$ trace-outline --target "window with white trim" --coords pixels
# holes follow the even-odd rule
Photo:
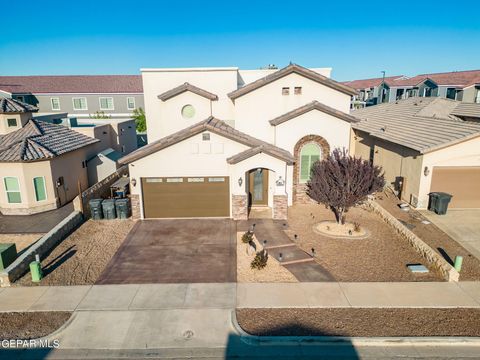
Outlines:
[[[133,97],[127,97],[127,109],[130,110],[134,110],[135,108],[135,98]]]
[[[51,109],[54,110],[60,110],[60,99],[57,97],[52,97],[51,99],[50,97],[51,103]]]
[[[21,195],[18,178],[16,177],[5,177],[4,180],[4,185],[6,193],[6,195],[8,203],[21,203]]]
[[[73,109],[76,110],[88,110],[87,103],[87,99],[84,97],[74,97],[76,98],[72,98],[73,104]]]
[[[35,194],[36,201],[43,201],[47,199],[47,196],[45,183],[45,179],[42,175],[41,177],[37,177],[33,178],[33,182]]]
[[[113,97],[100,97],[99,100],[100,106],[100,110],[114,110],[114,102]]]
[[[15,118],[8,118],[7,121],[7,126],[10,127],[17,127],[18,125],[17,119]]]
[[[312,167],[316,161],[320,160],[321,156],[321,151],[320,147],[316,144],[312,143],[308,143],[302,147],[300,154],[300,183],[306,183],[310,179],[311,171]]]

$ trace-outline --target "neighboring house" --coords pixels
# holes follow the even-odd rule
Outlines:
[[[454,100],[429,97],[431,98],[412,98],[353,111],[351,114],[363,121],[353,124],[354,134],[351,147],[355,154],[383,167],[387,181],[399,194],[400,198],[419,208],[423,209],[428,206],[428,194],[433,191],[447,192],[453,195],[450,206],[454,208],[480,208],[480,104],[465,104]]]
[[[207,217],[230,217],[236,219],[247,219],[252,208],[271,209],[273,219],[287,219],[287,207],[296,202],[308,201],[305,193],[311,167],[316,160],[324,158],[335,148],[349,148],[351,124],[358,121],[349,114],[350,98],[357,93],[351,88],[330,79],[330,69],[307,69],[294,63],[280,70],[241,70],[234,68],[142,69],[149,144],[122,158],[121,163],[129,164],[133,213],[135,217],[146,218]]]
[[[89,185],[92,185],[106,178],[115,172],[119,168],[118,161],[123,155],[117,151],[111,148],[107,148],[88,160],[87,163],[88,177]]]
[[[83,118],[92,118],[97,113],[113,118],[131,118],[134,109],[143,107],[143,93],[141,76],[137,75],[83,75],[75,76],[0,76],[0,96],[9,97],[36,106],[40,113],[68,113],[68,117]]]
[[[32,214],[57,208],[72,200],[79,192],[79,187],[85,189],[88,183],[86,162],[89,153],[100,140],[83,135],[64,126],[33,119],[31,114],[39,110],[31,105],[9,98],[0,98],[0,203],[0,213],[5,214]]]
[[[358,108],[365,102],[365,106],[374,105],[385,102],[392,102],[413,97],[438,97],[461,101],[469,103],[480,103],[480,70],[471,70],[469,71],[463,71],[439,73],[423,74],[412,77],[400,76],[386,77],[384,82],[382,78],[348,81],[343,84],[353,87],[359,92],[359,97],[352,97],[352,108]]]

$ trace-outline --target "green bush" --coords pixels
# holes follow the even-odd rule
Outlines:
[[[268,259],[268,254],[266,250],[262,250],[262,251],[257,252],[255,258],[252,260],[251,265],[251,269],[255,269],[260,270],[266,267]]]
[[[247,231],[247,232],[243,234],[242,238],[242,242],[246,244],[251,243],[249,242],[253,241],[253,232],[249,231]]]

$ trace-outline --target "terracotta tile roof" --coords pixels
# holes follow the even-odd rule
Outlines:
[[[480,83],[480,70],[471,70],[469,71],[448,72],[442,73],[422,74],[406,79],[394,81],[391,86],[415,86],[419,84],[428,79],[432,80],[435,83],[440,86],[457,86],[461,88],[469,86],[476,83]]]
[[[353,123],[360,120],[353,116],[340,111],[323,104],[317,101],[314,101],[309,103],[291,111],[284,114],[269,121],[272,126],[275,126],[304,114],[308,112],[313,110],[317,110],[345,121]]]
[[[400,75],[396,76],[386,77],[384,79],[381,77],[377,78],[365,79],[342,82],[342,84],[349,86],[357,90],[362,90],[375,87],[380,85],[381,84],[383,80],[389,85],[395,80],[398,79],[402,79],[404,75]]]
[[[13,113],[19,113],[36,112],[40,109],[34,106],[14,99],[1,97],[0,100],[0,114]]]
[[[350,87],[326,77],[314,71],[295,64],[291,64],[286,67],[248,84],[228,94],[229,97],[233,100],[248,93],[290,74],[295,73],[314,81],[341,92],[350,95],[356,95],[357,93],[354,89]]]
[[[476,137],[480,136],[480,123],[464,121],[452,114],[460,102],[454,100],[432,97],[424,98],[411,98],[364,108],[351,112],[354,116],[362,120],[352,125],[354,129],[366,132],[372,136],[416,150],[421,153],[426,153]]]
[[[253,148],[261,147],[264,152],[288,162],[293,162],[294,159],[290,152],[241,132],[228,125],[224,122],[213,117],[210,117],[205,120],[195,124],[140,148],[124,157],[118,161],[122,164],[127,164],[137,160],[180,142],[204,131],[209,131],[224,137]]]
[[[142,79],[140,75],[72,75],[68,76],[0,76],[0,89],[9,93],[100,93],[143,93]]]
[[[163,93],[157,96],[160,100],[165,101],[178,95],[184,92],[189,91],[198,95],[206,98],[212,100],[219,100],[217,95],[195,86],[187,82]]]
[[[43,160],[47,160],[74,150],[99,142],[98,140],[79,133],[64,126],[49,123],[31,118],[23,128],[4,135],[0,135],[0,162],[25,162]]]

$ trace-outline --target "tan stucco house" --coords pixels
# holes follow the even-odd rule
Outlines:
[[[37,107],[12,99],[0,97],[0,212],[5,215],[12,214],[32,214],[57,208],[72,200],[78,193],[79,186],[85,189],[88,183],[86,162],[89,151],[99,140],[83,135],[64,126],[33,119],[32,113],[38,111]]]
[[[401,199],[422,210],[428,206],[429,193],[435,191],[446,192],[454,195],[449,206],[455,208],[480,208],[480,104],[467,104],[448,99],[436,98],[410,98],[392,103],[388,103],[353,111],[352,115],[362,120],[353,124],[352,143],[351,149],[357,155],[383,167],[387,181],[399,194]]]
[[[122,158],[120,162],[129,165],[133,211],[137,218],[224,217],[244,220],[256,209],[267,210],[273,219],[286,219],[289,205],[306,200],[305,189],[311,166],[317,160],[323,158],[335,148],[349,148],[351,127],[357,120],[349,114],[350,97],[356,93],[353,89],[330,79],[330,68],[308,69],[294,64],[281,69],[249,70],[233,68],[147,69],[142,70],[148,136],[150,144]]]

